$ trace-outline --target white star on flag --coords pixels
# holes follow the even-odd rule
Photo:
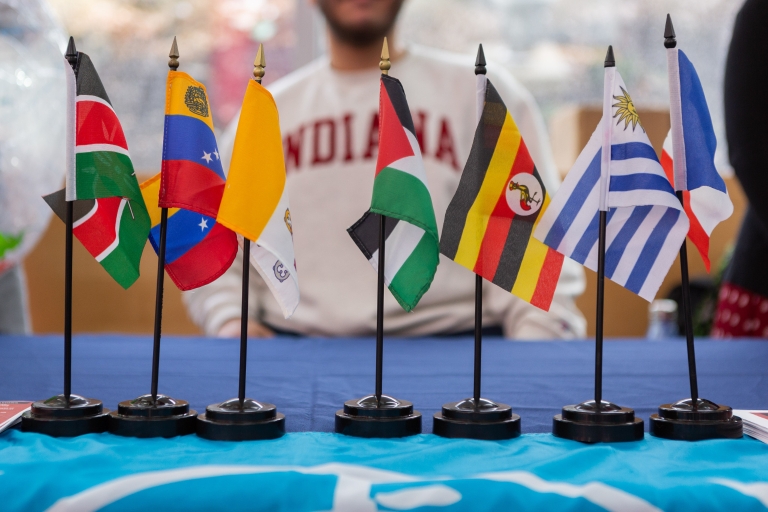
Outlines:
[[[208,228],[207,221],[207,219],[203,218],[202,217],[200,224],[197,225],[201,227],[201,231],[203,231]]]
[[[206,162],[210,164],[211,160],[212,162],[211,153],[206,153],[204,150],[204,153],[202,157],[202,159],[206,160]]]
[[[213,152],[213,153],[215,156],[218,161],[219,159],[219,154],[215,148]]]

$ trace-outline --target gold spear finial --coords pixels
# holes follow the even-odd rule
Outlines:
[[[383,47],[382,48],[381,59],[379,65],[382,74],[387,75],[391,67],[389,51],[388,48],[387,37],[384,37]]]
[[[175,35],[174,37],[172,45],[169,55],[169,60],[168,64],[170,69],[174,71],[178,70],[179,64],[179,53],[177,43]]]
[[[261,84],[262,79],[265,73],[265,67],[266,65],[263,47],[264,46],[260,43],[254,63],[253,76],[255,81]]]

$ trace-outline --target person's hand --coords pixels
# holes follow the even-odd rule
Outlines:
[[[224,323],[217,333],[217,337],[232,338],[236,338],[240,336],[241,332],[241,318],[230,320]],[[274,332],[262,324],[253,320],[249,319],[248,322],[247,332],[249,337],[262,338],[267,338],[274,337]]]

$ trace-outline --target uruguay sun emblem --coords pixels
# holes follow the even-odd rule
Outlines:
[[[624,121],[625,123],[624,129],[625,131],[631,122],[634,131],[637,125],[640,125],[641,129],[644,131],[637,112],[630,96],[626,90],[620,87],[624,95],[612,97],[618,101],[618,103],[611,105],[617,108],[614,118],[619,117],[617,125]]]

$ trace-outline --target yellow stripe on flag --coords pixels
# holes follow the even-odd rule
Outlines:
[[[470,269],[474,268],[491,214],[495,207],[501,193],[506,187],[509,174],[516,157],[521,141],[521,135],[509,112],[507,112],[494,152],[479,192],[467,215],[461,239],[454,260]]]
[[[533,235],[539,222],[547,208],[550,201],[548,192],[545,196],[544,202],[532,229],[530,238],[520,266],[518,274],[512,289],[511,293],[530,303],[534,294],[538,283],[542,268],[549,250],[548,246],[533,237]]]
[[[175,71],[169,71],[167,79],[166,110],[165,108],[165,115],[183,115],[199,119],[208,125],[213,133],[214,130],[210,106],[205,86],[201,83],[195,80],[187,73]]]
[[[285,188],[286,175],[277,107],[270,93],[258,83],[250,80],[244,100],[237,129],[228,177],[218,215],[217,221],[232,230],[241,234],[249,240],[256,241],[273,215]]]
[[[161,174],[159,173],[147,180],[140,185],[141,192],[153,227],[160,224],[161,218],[161,210],[158,204],[159,200],[160,182]],[[179,210],[178,208],[168,208],[168,214],[169,218]]]

